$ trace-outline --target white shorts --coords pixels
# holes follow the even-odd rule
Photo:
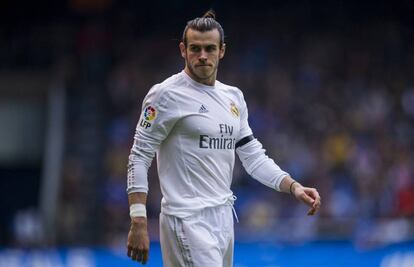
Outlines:
[[[164,267],[229,267],[233,266],[234,237],[234,232],[232,206],[228,205],[218,206],[219,207],[206,208],[187,218],[182,219],[171,215],[160,213],[160,238]]]

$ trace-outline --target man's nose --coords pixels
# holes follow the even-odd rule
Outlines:
[[[205,50],[203,48],[200,53],[199,60],[203,61],[207,60],[207,54]]]

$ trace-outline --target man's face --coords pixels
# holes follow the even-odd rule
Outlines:
[[[187,48],[181,41],[180,46],[181,54],[186,62],[186,67],[194,77],[193,78],[200,82],[207,83],[215,81],[219,60],[224,57],[225,45],[220,48],[220,35],[218,30],[214,29],[210,31],[200,32],[195,30],[189,29],[186,34],[187,40]]]

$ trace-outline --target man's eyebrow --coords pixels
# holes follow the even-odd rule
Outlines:
[[[205,45],[201,44],[198,44],[190,43],[189,46],[205,47],[217,47],[218,45],[214,43],[208,44],[203,44]]]

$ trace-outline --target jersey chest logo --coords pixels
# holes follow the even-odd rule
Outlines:
[[[239,117],[240,115],[239,111],[236,105],[232,102],[230,105],[230,110],[232,114],[236,117]]]
[[[210,111],[205,107],[206,106],[202,104],[201,107],[200,107],[198,112],[201,113],[206,113]]]

